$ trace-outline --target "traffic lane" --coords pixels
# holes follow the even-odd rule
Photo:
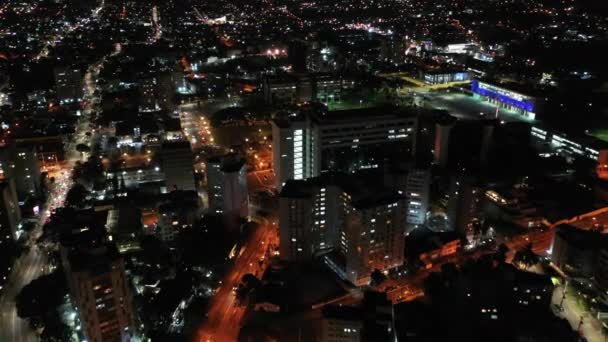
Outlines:
[[[254,235],[249,242],[244,248],[244,253],[238,256],[232,271],[226,278],[218,292],[214,297],[210,310],[208,312],[208,319],[201,330],[200,337],[200,341],[215,341],[232,340],[236,339],[242,318],[245,312],[245,307],[234,306],[235,300],[232,288],[239,283],[243,275],[249,273],[256,273],[263,268],[264,264],[262,265],[258,264],[258,260],[264,255],[268,245],[273,238],[271,225],[264,225],[259,227]]]

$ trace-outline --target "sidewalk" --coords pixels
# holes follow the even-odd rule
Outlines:
[[[590,342],[603,342],[607,340],[602,333],[601,324],[590,312],[584,312],[576,302],[576,298],[571,294],[566,293],[566,297],[563,303],[563,311],[560,312],[558,307],[562,299],[564,289],[563,285],[555,288],[552,299],[552,309],[556,316],[567,319],[574,330],[577,330],[582,315],[584,317],[582,326],[580,331],[585,338]]]

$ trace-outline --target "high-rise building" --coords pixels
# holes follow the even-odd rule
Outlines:
[[[18,239],[18,227],[21,220],[21,215],[14,183],[12,179],[8,178],[0,178],[0,241],[14,239]]]
[[[30,196],[36,196],[40,195],[41,187],[41,177],[39,160],[35,148],[27,145],[18,146],[13,143],[4,148],[0,149],[0,171],[5,177],[14,179],[18,198],[22,200]]]
[[[592,231],[580,229],[566,224],[562,224],[557,227],[554,234],[551,250],[551,261],[558,267],[565,272],[573,274],[577,274],[585,277],[589,277],[593,276],[597,255],[601,245],[607,246],[608,236],[596,230]]]
[[[84,333],[88,341],[94,342],[123,341],[130,341],[134,334],[134,312],[128,283],[125,273],[124,262],[115,245],[107,241],[104,230],[95,229],[83,229],[67,236],[63,236],[60,250],[71,298],[77,309]]]
[[[482,209],[484,197],[484,190],[479,184],[475,177],[467,175],[460,175],[452,178],[450,186],[447,213],[448,223],[452,230],[456,231],[463,237],[471,237],[474,231],[475,224],[482,223]]]
[[[394,191],[384,193],[377,193],[353,202],[351,207],[347,209],[344,228],[340,233],[340,243],[339,247],[340,253],[344,258],[344,276],[355,285],[369,284],[371,273],[375,270],[385,271],[402,265],[404,260],[405,215],[406,211],[403,197]]]
[[[148,77],[140,80],[139,85],[139,95],[140,101],[139,112],[152,112],[160,110],[158,102],[157,81],[156,77]]]
[[[68,66],[64,67],[59,67],[55,69],[55,84],[57,96],[61,104],[77,103],[82,100],[84,94],[83,77],[79,69],[73,66]]]
[[[307,260],[321,253],[332,251],[331,256],[326,259],[332,268],[342,277],[358,285],[369,283],[370,273],[376,269],[385,271],[403,264],[406,212],[405,197],[396,191],[386,189],[382,186],[373,186],[355,177],[344,174],[326,173],[321,176],[305,180],[288,180],[280,195],[280,250],[282,258],[292,261],[302,261]]]
[[[434,163],[438,165],[443,167],[447,166],[448,162],[448,151],[450,138],[450,134],[455,123],[457,119],[454,117],[448,115],[443,117],[436,123],[435,130],[435,139],[433,152],[434,156]]]
[[[228,155],[209,158],[206,164],[209,201],[209,207],[213,213],[228,215],[235,215],[241,217],[247,217],[249,213],[248,209],[249,205],[247,183],[247,177],[246,162],[244,158],[235,154],[228,154]]]
[[[407,204],[407,220],[408,226],[416,227],[417,225],[421,225],[425,222],[428,209],[429,199],[431,173],[429,169],[411,169],[408,173],[406,181],[406,186],[405,193]]]
[[[168,191],[179,190],[196,190],[193,163],[194,165],[194,160],[190,144],[188,141],[175,141],[171,142],[164,142],[161,147],[162,168],[165,175],[165,183]]]
[[[277,182],[277,188],[281,188],[287,179],[304,179],[316,176],[325,171],[339,171],[351,173],[357,170],[382,168],[388,160],[406,160],[414,154],[417,120],[415,116],[392,107],[371,108],[330,112],[324,115],[302,114],[273,121],[273,161]]]
[[[309,118],[303,118],[303,120],[296,120],[292,121],[278,120],[274,121],[272,125],[273,147],[273,163],[277,181],[277,187],[280,189],[283,184],[289,179],[305,179],[318,175],[319,161],[319,153],[316,139],[318,135],[316,127],[314,127]]]
[[[181,77],[183,80],[183,74],[177,74],[170,71],[166,71],[158,74],[156,78],[157,85],[156,90],[158,102],[159,106],[164,110],[171,110],[171,111],[175,108],[176,94],[176,84],[177,82],[176,77]]]

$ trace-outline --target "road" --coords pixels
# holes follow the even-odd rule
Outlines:
[[[388,298],[394,304],[414,300],[420,297],[424,296],[423,287],[424,280],[433,272],[441,272],[441,267],[443,264],[452,263],[459,265],[464,264],[466,260],[477,259],[483,255],[494,252],[490,250],[483,250],[479,249],[472,252],[459,252],[455,254],[444,257],[434,261],[431,267],[400,278],[387,280],[375,289],[381,291],[386,291]]]
[[[156,42],[161,39],[163,33],[161,24],[160,23],[159,18],[159,14],[157,6],[152,7],[152,22],[154,29],[154,34],[152,38],[151,39],[152,42]]]
[[[562,301],[564,289],[564,286],[557,286],[554,290],[552,301],[554,313],[558,316],[567,319],[574,330],[578,330],[586,339],[589,342],[602,342],[606,340],[602,333],[601,323],[587,312],[583,311],[577,303],[573,295],[569,295],[567,292],[563,303],[563,311],[557,309]],[[581,319],[583,317],[582,325],[579,326]]]
[[[278,246],[278,237],[276,231],[276,221],[271,222],[265,222],[259,226],[237,257],[232,268],[224,278],[221,286],[214,296],[210,304],[207,314],[207,320],[201,328],[197,336],[197,340],[201,342],[223,342],[236,341],[246,309],[246,306],[239,306],[235,301],[235,295],[233,292],[233,286],[238,285],[245,274],[250,273],[261,276],[268,264],[269,256],[269,245]],[[263,256],[265,261],[261,264],[259,261]]]
[[[86,104],[82,115],[75,128],[75,132],[72,137],[72,141],[66,145],[66,161],[63,165],[64,169],[60,172],[51,188],[41,212],[41,214],[26,243],[29,249],[15,261],[14,267],[0,300],[0,341],[30,342],[38,340],[27,322],[19,318],[15,305],[15,299],[23,287],[48,271],[49,264],[45,252],[40,250],[35,242],[42,235],[44,225],[48,219],[52,211],[64,205],[66,195],[72,184],[71,174],[76,160],[80,159],[80,153],[76,151],[75,146],[80,143],[87,143],[90,138],[86,134],[90,129],[90,119],[93,108],[93,99],[95,87],[95,79],[101,66],[101,62],[91,66],[85,75],[85,94]]]
[[[104,8],[105,4],[105,0],[102,0],[97,8],[93,10],[90,17],[86,18],[82,18],[77,22],[68,26],[62,30],[60,34],[54,35],[45,41],[41,50],[31,60],[32,62],[37,61],[43,58],[47,57],[51,49],[66,36],[79,28],[83,26],[90,25],[90,21],[98,17],[100,12]]]
[[[48,271],[48,260],[46,256],[46,252],[40,250],[35,243],[42,233],[42,229],[52,210],[63,205],[67,191],[71,185],[71,172],[64,171],[56,181],[49,195],[41,215],[38,220],[26,244],[30,249],[17,259],[4,292],[0,300],[0,341],[16,341],[23,342],[36,341],[36,335],[30,328],[29,324],[18,316],[15,304],[15,299],[23,287]]]

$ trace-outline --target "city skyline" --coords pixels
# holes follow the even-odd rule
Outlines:
[[[5,0],[0,6],[0,341],[67,341],[71,342],[160,341],[226,342],[237,341],[438,341],[443,339],[518,341],[604,341],[608,335],[608,224],[608,66],[608,5],[592,0],[451,1],[443,0],[213,0]]]

